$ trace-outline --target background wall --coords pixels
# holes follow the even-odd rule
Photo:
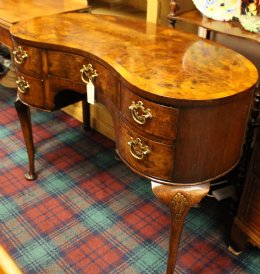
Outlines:
[[[229,36],[227,35],[217,34],[212,37],[215,41],[235,50],[245,56],[253,62],[255,63],[255,64],[258,68],[259,74],[260,72],[260,44],[256,42],[249,41],[245,39],[238,38]],[[245,79],[246,81],[246,77],[245,75]]]
[[[220,34],[216,34],[212,36],[212,40],[213,40],[234,50],[242,54],[252,61],[257,67],[260,73],[260,47],[259,43],[250,41],[248,40],[227,35]],[[160,0],[160,7],[158,17],[158,22],[160,23],[167,24],[167,16],[169,12],[169,0]],[[198,34],[198,28],[187,23],[179,22],[178,23],[175,28],[191,33]],[[195,7],[192,0],[177,0],[179,8],[178,13],[191,9]],[[245,78],[246,81],[246,75]]]

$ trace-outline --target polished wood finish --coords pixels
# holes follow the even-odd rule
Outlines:
[[[21,121],[25,140],[32,145],[27,145],[29,160],[29,173],[32,179],[36,176],[33,164],[33,146],[28,108],[32,106],[49,112],[83,99],[86,93],[86,86],[82,81],[80,71],[84,65],[92,64],[98,75],[93,81],[96,92],[96,101],[105,105],[111,114],[115,127],[115,138],[117,153],[126,164],[137,173],[161,184],[156,194],[159,198],[170,202],[177,192],[187,198],[187,206],[176,223],[176,216],[172,216],[172,233],[180,234],[185,216],[191,206],[207,194],[210,181],[223,175],[233,168],[239,161],[254,87],[258,77],[257,71],[253,64],[238,53],[216,44],[194,36],[142,21],[110,16],[96,16],[88,14],[64,14],[24,21],[11,28],[14,50],[20,48],[29,55],[22,60],[22,64],[16,64],[17,75],[21,80],[17,96],[16,108]],[[170,257],[168,261],[168,273],[173,272],[179,239],[175,239],[172,234],[170,240]],[[139,103],[135,113],[131,106],[137,103]],[[138,123],[138,119],[145,120],[143,124]],[[170,210],[175,212],[175,206]],[[35,62],[34,57],[40,61]],[[148,112],[152,115],[145,116]]]
[[[192,207],[199,203],[202,198],[208,193],[210,187],[210,183],[204,184],[198,184],[191,186],[171,186],[154,183],[152,181],[152,190],[155,195],[170,209],[171,217],[171,225],[169,245],[168,262],[167,269],[167,273],[174,273],[174,267],[176,262],[177,256],[177,251],[176,246],[178,246],[180,239],[185,217],[190,209]]]
[[[255,131],[256,125],[259,126],[259,121],[257,119],[260,108],[260,88],[258,87],[255,92],[255,102],[251,111],[250,119],[248,125],[247,134],[244,146],[242,159],[241,159],[235,183],[240,194],[242,188],[243,190],[237,214],[233,221],[230,238],[230,250],[236,254],[242,251],[249,242],[259,247],[260,247],[260,198],[259,200],[260,191],[260,130],[255,136]],[[250,32],[245,30],[239,22],[229,21],[231,22],[223,22],[210,19],[202,15],[197,9],[177,14],[170,13],[169,18],[170,22],[183,21],[206,29],[209,38],[209,32],[213,31],[219,33],[239,38],[246,39],[254,43],[258,48],[260,41],[260,34]],[[252,155],[252,148],[254,139],[255,141]]]
[[[213,105],[219,101],[227,101],[233,95],[252,87],[257,79],[257,71],[252,63],[233,51],[209,42],[205,42],[197,37],[162,27],[157,27],[153,24],[137,20],[109,16],[89,16],[85,14],[62,14],[64,15],[38,18],[23,22],[12,27],[11,31],[17,42],[21,41],[25,45],[39,47],[43,45],[68,53],[56,53],[61,55],[60,60],[66,57],[69,61],[69,53],[76,53],[80,57],[72,56],[73,60],[69,65],[76,66],[84,59],[88,62],[88,58],[99,63],[105,67],[112,66],[111,73],[116,76],[121,76],[124,84],[137,90],[140,95],[167,105],[190,105],[191,100],[193,105]],[[97,28],[102,25],[100,20],[104,17],[104,33]],[[247,81],[240,77],[247,74]],[[51,52],[47,54],[55,55],[55,51]],[[169,38],[172,43],[165,43]],[[48,25],[55,26],[52,30]],[[150,53],[154,54],[152,59]],[[80,77],[75,75],[70,77]],[[98,27],[93,28],[94,24]],[[48,62],[52,61],[49,57]]]
[[[22,129],[26,147],[27,149],[29,164],[29,171],[25,174],[25,178],[28,180],[33,180],[37,178],[37,176],[35,172],[34,157],[35,154],[33,142],[32,127],[31,122],[30,109],[27,105],[23,104],[22,103],[18,98],[15,103],[15,107],[19,118]]]

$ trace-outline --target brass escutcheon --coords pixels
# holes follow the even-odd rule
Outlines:
[[[150,153],[148,146],[142,144],[142,142],[140,138],[136,138],[135,141],[131,136],[131,140],[128,143],[128,144],[130,147],[130,152],[133,157],[138,160],[141,160]]]
[[[28,56],[27,52],[23,50],[21,46],[18,46],[13,52],[15,62],[18,64],[22,64]]]
[[[20,76],[16,82],[16,83],[18,86],[18,91],[21,93],[25,94],[30,90],[30,86],[28,82],[25,80],[23,76]]]
[[[136,104],[133,100],[132,103],[132,105],[128,107],[131,111],[132,116],[135,122],[141,125],[144,125],[146,123],[146,119],[151,119],[152,117],[152,113],[151,115],[150,109],[145,109],[143,105],[143,102],[139,101]],[[140,110],[143,114],[140,115],[139,112]]]
[[[91,83],[94,78],[98,76],[98,75],[95,69],[94,70],[92,64],[88,64],[87,66],[85,65],[84,64],[81,70],[80,69],[81,76],[81,80],[86,84]]]

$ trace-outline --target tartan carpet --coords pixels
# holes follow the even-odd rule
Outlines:
[[[2,88],[0,90],[0,204],[0,243],[6,250],[24,273],[150,273],[164,273],[166,268],[169,225],[169,212],[152,194],[149,181],[135,174],[121,162],[115,160],[113,142],[94,131],[83,131],[78,121],[61,111],[50,113],[33,110],[32,115],[36,153],[36,169],[39,177],[34,181],[26,181],[23,176],[27,166],[27,157],[19,122],[13,105],[16,91]],[[260,261],[259,250],[250,246],[239,256],[232,255],[227,249],[229,227],[226,222],[228,210],[227,202],[218,202],[208,197],[203,200],[200,208],[192,208],[186,219],[180,245],[175,273],[260,273]]]

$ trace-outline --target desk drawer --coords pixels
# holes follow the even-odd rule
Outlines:
[[[39,108],[44,108],[45,106],[45,98],[44,94],[43,81],[20,73],[17,73],[18,95],[21,100],[26,103],[32,106]]]
[[[93,82],[94,82],[96,94],[96,98],[99,102],[103,103],[108,100],[116,105],[117,105],[117,97],[118,87],[116,78],[109,72],[108,68],[106,68],[102,65],[90,59],[77,55],[63,52],[53,51],[49,50],[48,53],[48,60],[49,74],[55,76],[70,80],[79,83],[83,83],[80,72],[84,65],[87,67],[90,63],[93,69],[97,72],[98,76],[95,77]]]
[[[171,180],[173,166],[174,156],[174,146],[162,144],[146,138],[141,135],[136,133],[122,121],[119,121],[118,130],[118,134],[117,141],[118,139],[117,147],[119,154],[125,162],[126,162],[135,170],[147,176],[156,177],[166,180]]]
[[[176,108],[172,108],[157,104],[146,100],[134,94],[130,90],[123,86],[121,93],[121,111],[125,118],[132,124],[136,127],[150,134],[167,139],[176,139],[178,116],[179,110]]]
[[[40,76],[42,72],[42,62],[41,51],[40,49],[23,45],[16,44],[14,45],[13,54],[14,64],[17,69],[21,72],[33,76],[40,77]]]

